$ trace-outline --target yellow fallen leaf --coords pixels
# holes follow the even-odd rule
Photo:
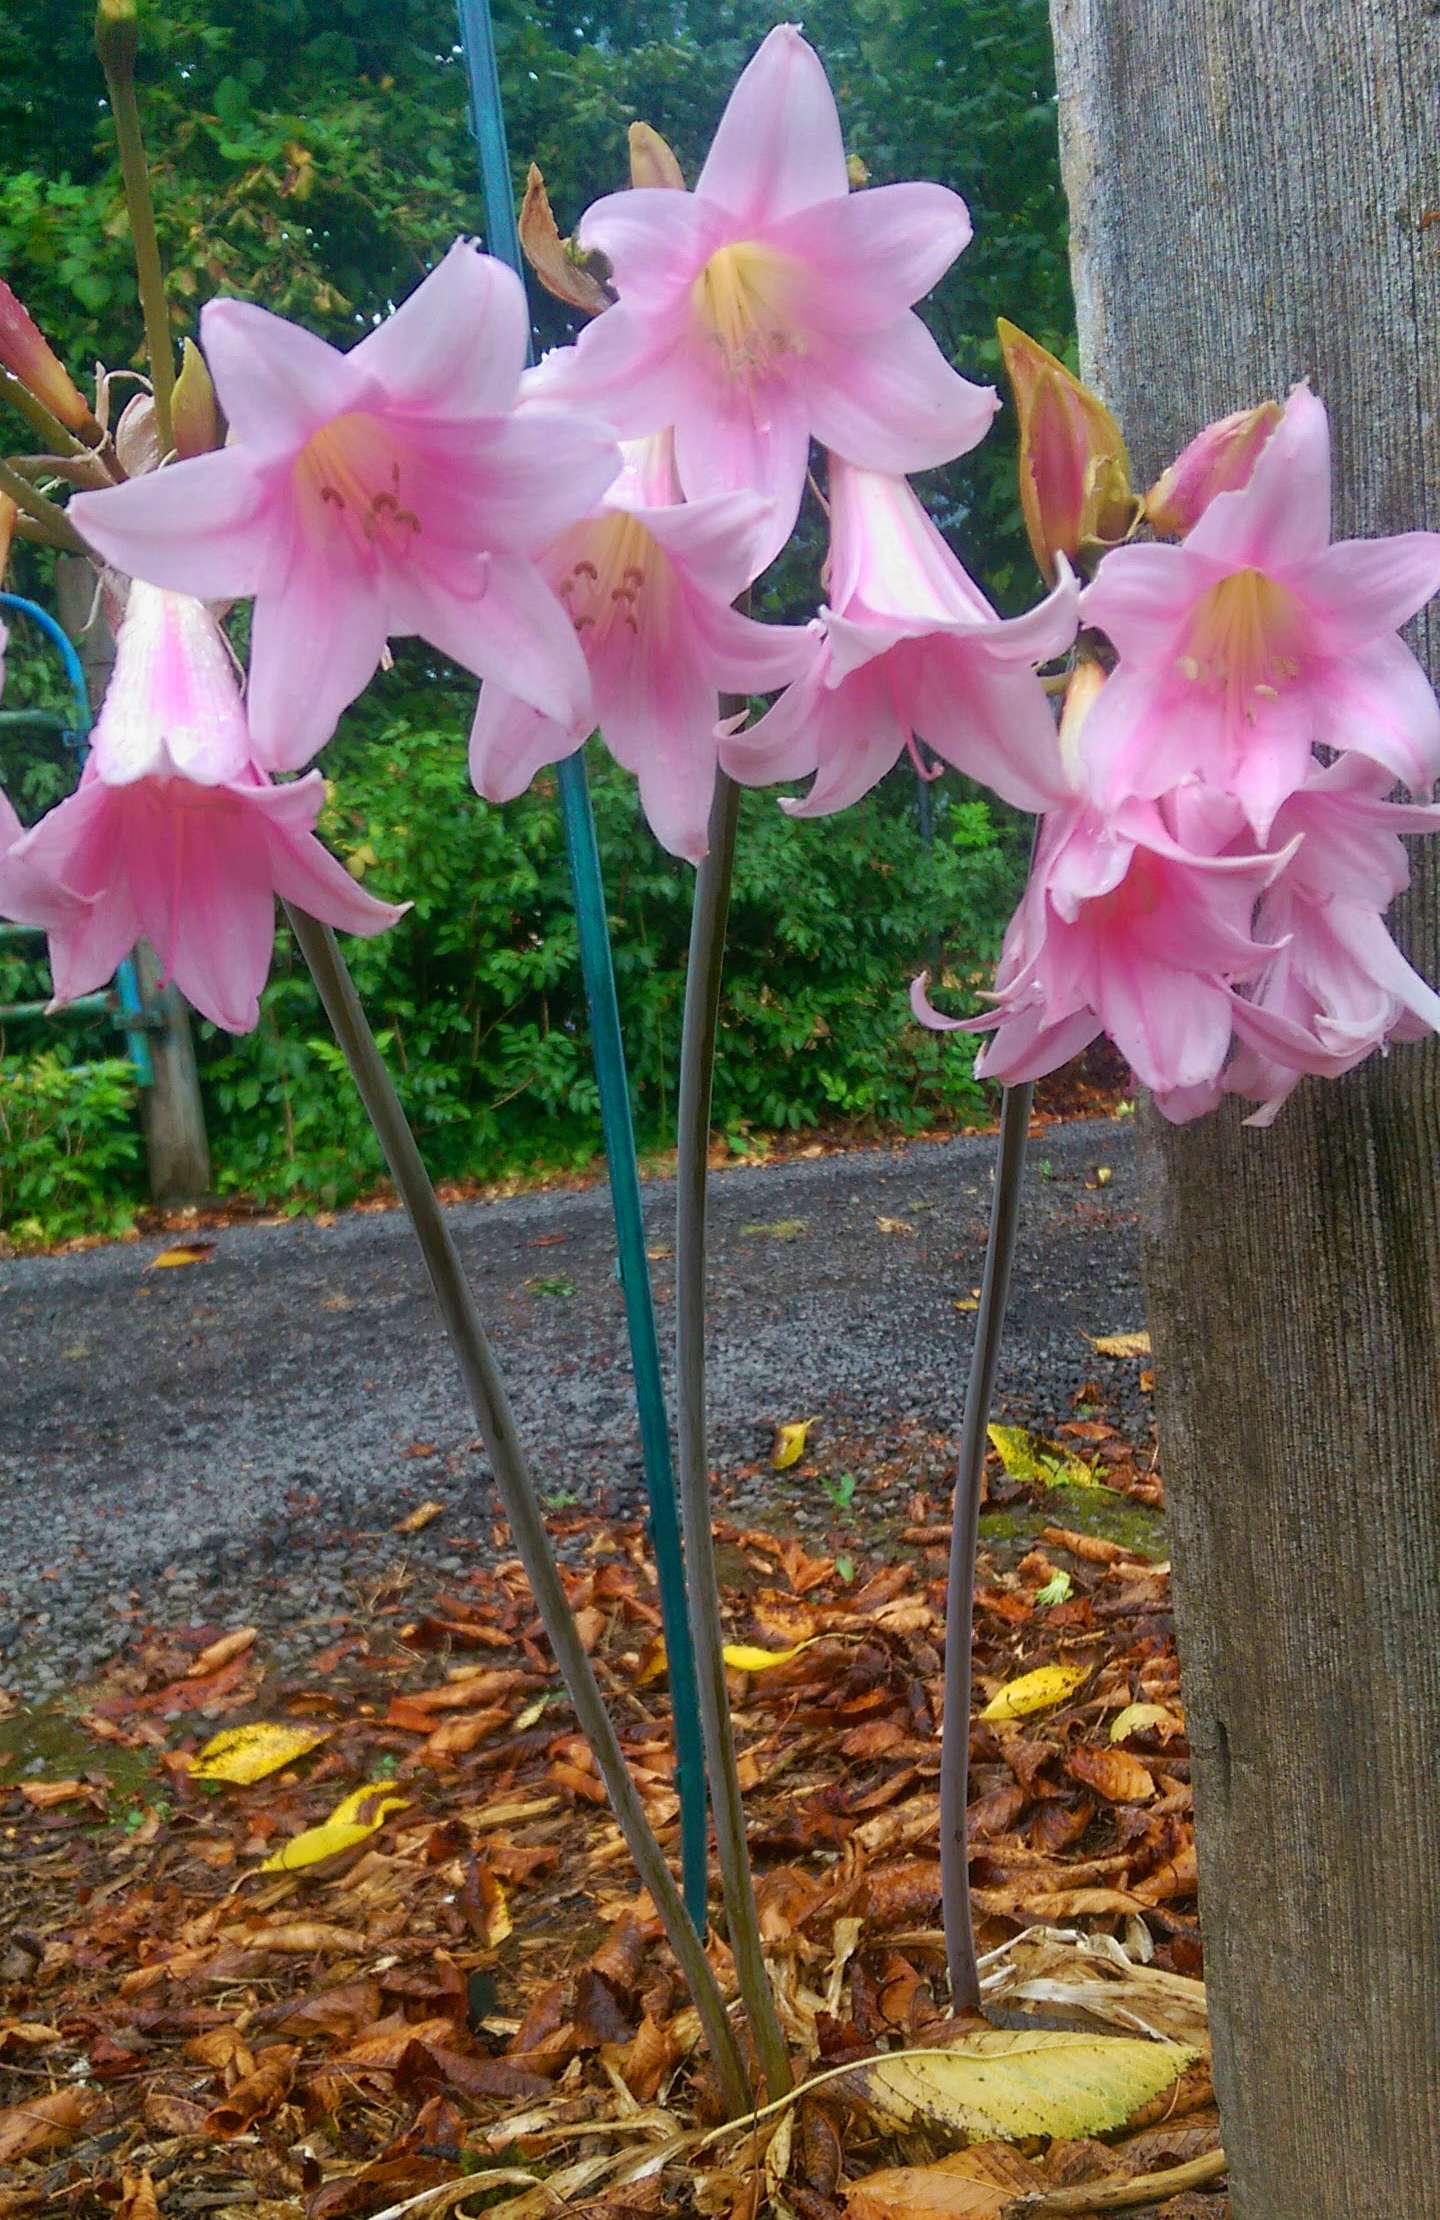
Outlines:
[[[723,1650],[724,1663],[735,1670],[755,1674],[791,1661],[820,1637],[812,1636],[790,1647],[775,1651],[749,1645],[726,1645]]]
[[[328,1739],[333,1729],[296,1726],[283,1723],[255,1722],[221,1731],[210,1740],[190,1764],[191,1778],[243,1785],[255,1783],[305,1755]]]
[[[193,1241],[175,1245],[160,1252],[151,1259],[147,1269],[168,1269],[185,1267],[205,1260],[213,1251],[216,1244],[212,1241]]]
[[[916,1230],[912,1224],[905,1220],[884,1216],[877,1216],[876,1225],[878,1230],[888,1235],[914,1236]]]
[[[668,1670],[668,1655],[664,1637],[657,1636],[647,1646],[643,1654],[639,1671],[636,1677],[636,1687],[644,1687],[662,1677]]]
[[[957,1312],[968,1313],[979,1311],[979,1297],[974,1295],[955,1299],[952,1306]]]
[[[443,1513],[445,1507],[442,1502],[431,1499],[423,1502],[397,1524],[394,1530],[401,1534],[417,1534]]]
[[[376,1832],[391,1811],[407,1808],[412,1800],[394,1793],[390,1782],[364,1784],[341,1801],[323,1823],[303,1831],[263,1861],[256,1871],[287,1871],[312,1865],[357,1845]],[[364,1809],[368,1816],[357,1816]]]
[[[1101,1485],[1091,1464],[1020,1427],[991,1424],[988,1428],[988,1438],[1000,1457],[1005,1472],[1013,1479],[1039,1482],[1048,1487],[1065,1486],[1095,1488]]]
[[[1132,1703],[1116,1715],[1109,1728],[1109,1738],[1112,1743],[1122,1742],[1134,1733],[1165,1724],[1174,1730],[1179,1728],[1180,1722],[1166,1706],[1154,1703]]]
[[[1131,1358],[1151,1355],[1151,1339],[1148,1329],[1098,1337],[1091,1337],[1096,1353],[1113,1358]]]
[[[889,2054],[843,2071],[839,2078],[846,2094],[862,2101],[882,2133],[940,2129],[973,2141],[1096,2136],[1122,2126],[1138,2110],[1171,2086],[1202,2054],[1189,2047],[1129,2038],[1044,2030],[1016,2032],[981,2029],[943,2049]]]
[[[1113,1172],[1111,1167],[1107,1165],[1096,1166],[1093,1182],[1089,1183],[1098,1188],[1102,1188],[1110,1183],[1113,1177]]]
[[[1003,1685],[978,1715],[985,1720],[1014,1720],[1054,1707],[1069,1698],[1088,1678],[1091,1667],[1077,1664],[1055,1664],[1037,1668]]]
[[[809,1430],[815,1419],[805,1419],[777,1425],[771,1459],[772,1469],[779,1471],[787,1470],[796,1464],[804,1454]]]

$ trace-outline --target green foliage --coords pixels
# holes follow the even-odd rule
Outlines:
[[[132,1221],[140,1189],[142,1146],[135,1113],[136,1080],[132,1065],[121,1059],[66,1066],[52,1051],[29,1057],[0,1056],[0,1231],[17,1245],[58,1241],[86,1234],[123,1232]]]
[[[393,931],[347,951],[436,1175],[481,1178],[588,1161],[601,1142],[554,778],[502,810],[477,801],[466,783],[457,704],[456,729],[442,733],[393,715],[372,740],[350,733],[332,750],[333,797],[321,829],[369,887],[415,906]],[[752,1134],[854,1120],[909,1127],[980,1107],[967,1053],[912,1024],[905,985],[938,934],[975,970],[990,960],[1019,866],[982,801],[953,800],[939,811],[933,850],[920,837],[908,772],[884,792],[835,820],[794,825],[765,794],[744,797],[715,1108],[716,1125],[738,1148]],[[237,1041],[202,1027],[202,1073],[220,1182],[299,1206],[353,1197],[380,1176],[380,1159],[284,930],[257,1032]],[[592,749],[595,808],[609,895],[610,924],[641,1147],[665,1147],[672,1123],[692,872],[660,851],[636,809],[634,782]]]

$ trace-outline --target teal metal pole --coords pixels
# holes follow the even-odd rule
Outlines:
[[[563,828],[574,895],[581,960],[617,1236],[619,1275],[624,1295],[652,1540],[655,1548],[674,1722],[684,1896],[689,1914],[702,1936],[707,1922],[705,1772],[695,1662],[688,1622],[682,1548],[671,1445],[645,1239],[634,1131],[597,842],[583,753],[578,751],[557,766]],[[525,280],[515,209],[489,0],[458,0],[459,21],[479,157],[490,250]]]

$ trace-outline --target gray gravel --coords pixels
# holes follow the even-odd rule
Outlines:
[[[457,1576],[496,1546],[493,1491],[403,1219],[392,1212],[222,1230],[207,1262],[172,1273],[146,1270],[162,1240],[0,1265],[0,1503],[8,1544],[0,1576],[0,1684],[34,1696],[87,1675],[148,1620],[172,1627],[265,1615],[311,1629],[401,1566],[430,1584]],[[889,1443],[908,1428],[936,1437],[956,1431],[973,1319],[953,1307],[980,1279],[994,1141],[958,1139],[719,1172],[712,1184],[712,1454],[744,1514],[770,1506],[801,1515],[816,1495],[815,1463],[786,1479],[744,1470],[765,1455],[776,1420],[817,1416],[814,1441]],[[633,1512],[641,1499],[621,1300],[613,1269],[608,1197],[603,1188],[454,1206],[450,1218],[490,1325],[543,1489],[555,1504]],[[1099,1364],[1084,1336],[1139,1326],[1133,1134],[1127,1121],[1056,1126],[1034,1145],[1000,1405],[1021,1420],[1055,1423],[1085,1380],[1102,1373],[1110,1410],[1139,1437],[1146,1421],[1134,1364]],[[673,1187],[657,1181],[644,1194],[664,1343],[671,1328]],[[397,1537],[394,1524],[427,1497],[448,1511],[416,1537]]]

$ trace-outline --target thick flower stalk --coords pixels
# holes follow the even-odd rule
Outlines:
[[[277,787],[254,765],[238,684],[219,627],[200,601],[136,582],[132,587],[113,674],[78,789],[0,855],[0,911],[48,930],[55,1001],[60,1004],[104,986],[142,934],[154,945],[164,969],[201,1013],[234,1033],[253,1028],[272,952],[276,895],[345,930],[371,936],[395,922],[402,910],[371,898],[313,835],[325,794],[319,773]]]
[[[594,715],[559,723],[493,680],[483,685],[470,743],[471,775],[478,791],[493,801],[506,801],[526,788],[539,767],[575,752],[596,721],[613,756],[637,777],[642,805],[657,837],[671,853],[696,863],[704,855],[717,771],[717,695],[722,691],[764,693],[792,678],[817,653],[814,638],[805,628],[760,625],[731,606],[761,568],[770,527],[771,504],[749,492],[682,502],[669,434],[662,434],[626,447],[625,468],[594,515],[567,529],[539,558],[539,567],[567,612],[590,671]]]
[[[820,816],[846,807],[875,785],[918,738],[949,765],[984,783],[1013,805],[1032,811],[1052,807],[1066,795],[1051,709],[1034,667],[1066,652],[1075,636],[1079,586],[1061,558],[1059,583],[1045,601],[1022,617],[1002,621],[965,572],[906,481],[860,469],[834,455],[829,464],[829,604],[819,614],[820,646],[812,664],[758,723],[722,742],[721,762],[732,777],[751,785],[817,772],[809,792],[780,805],[793,816]]]
[[[970,238],[969,214],[959,196],[935,183],[902,183],[851,193],[838,113],[822,64],[793,25],[773,29],[736,84],[693,192],[667,184],[619,192],[592,205],[577,229],[580,247],[605,254],[617,300],[566,349],[547,357],[540,375],[551,396],[601,411],[621,435],[633,438],[673,427],[680,480],[688,499],[749,488],[774,502],[766,561],[787,541],[802,499],[811,437],[866,468],[898,474],[943,464],[978,443],[991,423],[997,397],[957,375],[911,308],[942,276]]]
[[[534,555],[605,493],[619,462],[605,429],[559,410],[542,416],[516,413],[528,328],[523,289],[511,271],[462,240],[399,308],[347,354],[257,306],[225,299],[205,307],[201,337],[230,444],[109,490],[76,496],[68,511],[94,550],[118,569],[158,585],[211,598],[254,597],[248,709],[255,759],[268,770],[298,769],[310,760],[377,669],[390,636],[413,635],[567,726],[589,714],[589,677],[571,625],[535,566]]]

